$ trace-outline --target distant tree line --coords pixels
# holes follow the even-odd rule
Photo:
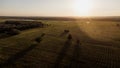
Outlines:
[[[0,33],[4,33],[12,35],[19,34],[20,31],[34,28],[40,27],[44,27],[44,24],[42,22],[32,21],[6,21],[1,23],[0,24]]]
[[[0,16],[0,19],[18,19],[27,20],[25,19],[30,20],[51,20],[56,21],[54,20],[59,21],[77,21],[75,20],[80,21],[82,20],[87,21],[91,20],[96,21],[113,21],[120,22],[120,16],[116,16],[106,17],[108,16],[104,17],[89,17],[89,20],[88,18],[78,17],[79,18],[75,17],[22,17],[8,16]]]

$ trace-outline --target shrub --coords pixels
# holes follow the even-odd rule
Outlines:
[[[20,33],[20,31],[16,29],[10,29],[10,31],[5,32],[10,35],[16,35]]]
[[[70,33],[68,36],[68,40],[71,40],[72,39],[72,35]]]
[[[20,30],[25,30],[39,27],[44,27],[44,24],[42,22],[32,21],[6,21],[1,23],[0,24],[0,33],[5,33],[11,35],[15,35],[20,33],[19,29]],[[44,34],[43,35],[44,37]]]
[[[65,33],[68,33],[70,31],[68,30],[64,30]]]

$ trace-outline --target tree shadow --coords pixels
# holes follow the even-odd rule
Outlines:
[[[85,62],[81,61],[79,61],[80,56],[81,52],[80,54],[81,50],[81,47],[80,49],[81,43],[79,40],[77,40],[75,46],[74,44],[74,49],[72,59],[70,61],[69,67],[67,68],[81,68],[84,63],[85,65]]]
[[[26,55],[29,51],[33,50],[37,45],[38,47],[38,42],[36,42],[32,44],[27,48],[19,52],[7,59],[4,63],[0,64],[0,68],[7,67],[10,65],[14,64],[14,62],[15,62]],[[43,40],[41,38],[44,36],[42,34],[40,39],[42,40],[39,41],[39,43]]]
[[[19,52],[7,59],[4,63],[0,64],[0,68],[5,67],[6,67],[12,64],[19,59],[25,56],[26,54],[37,46],[37,44],[32,44],[31,46]]]
[[[72,36],[79,39],[80,41],[77,40],[75,46],[74,44],[74,48],[72,49],[74,49],[72,59],[70,61],[68,68],[85,68],[81,66],[86,65],[87,66],[87,64],[86,64],[87,60],[89,62],[89,60],[85,59],[86,62],[84,62],[84,60],[83,62],[81,58],[81,60],[78,59],[82,56],[79,56],[82,54],[81,49],[81,44],[82,46],[81,42],[84,43],[89,43],[95,45],[93,44],[106,45],[114,45],[112,43],[102,42],[94,39],[88,36],[88,34],[87,34],[78,27],[81,27],[77,25],[79,24],[74,23],[76,24],[75,27],[76,25],[75,29],[78,29],[78,33],[79,32],[81,36],[79,37],[75,36],[75,34],[71,34],[74,35]],[[60,66],[62,61],[66,55],[67,52],[71,45],[72,41],[71,39],[67,39],[64,44],[64,45],[61,50],[57,57],[54,65],[53,68],[57,68],[62,67]],[[24,56],[24,55],[28,54],[26,53],[28,52],[35,48],[37,45],[31,45],[30,47],[20,52],[19,52],[8,59],[5,63],[1,64],[0,63],[0,67],[8,66],[9,65],[13,63]],[[60,34],[60,36],[64,36],[68,34],[67,32],[64,32]],[[41,41],[40,40],[40,38],[36,39],[37,42]],[[74,33],[75,33],[73,29],[73,31],[70,30],[70,34],[71,32]],[[96,62],[94,61],[90,61],[91,62]],[[88,64],[90,65],[93,63]],[[85,57],[87,57],[86,55]],[[77,35],[77,32],[76,33]]]
[[[70,61],[69,65],[65,67],[70,68],[82,68],[86,67],[87,68],[91,68],[88,66],[91,66],[92,68],[91,64],[92,66],[92,63],[89,63],[90,61],[86,59],[83,60],[83,59],[79,57],[85,57],[85,58],[88,56],[80,56],[82,55],[81,48],[81,44],[82,46],[81,42],[84,43],[89,43],[94,45],[98,44],[96,45],[114,45],[105,41],[100,41],[90,37],[90,36],[81,29],[79,28],[80,26],[76,23],[75,27],[76,25],[76,27],[72,29],[77,29],[80,34],[80,36],[76,36],[77,32],[76,34],[74,30],[71,31],[70,29],[70,33],[72,34],[73,38],[76,38],[74,39],[78,38],[77,39],[75,46],[74,44],[74,49],[72,59]],[[62,47],[60,54],[59,52],[59,56],[58,56],[54,65],[54,68],[59,68],[62,61],[65,56],[67,51],[68,51],[68,49],[70,46],[70,44],[66,44],[66,42],[63,48]],[[67,34],[67,33],[64,32],[60,35],[63,36]],[[91,62],[95,62],[96,61],[91,61]],[[79,41],[80,40],[82,41]]]
[[[52,68],[59,68],[60,66],[60,64],[65,56],[72,42],[72,40],[71,39],[67,39],[67,40],[64,44],[64,45],[61,50],[58,56],[57,57],[56,62],[55,60],[54,67]]]

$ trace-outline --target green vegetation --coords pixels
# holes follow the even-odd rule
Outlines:
[[[42,28],[46,25],[41,22],[33,21],[21,21],[17,20],[19,21],[11,20],[9,21],[7,21],[0,23],[0,34],[3,34],[5,38],[6,37],[16,35],[20,33],[20,31],[24,30],[28,30],[29,29],[41,27]],[[0,37],[0,38],[4,38],[2,37]],[[5,37],[5,35],[6,35],[6,36]]]
[[[69,66],[73,67],[73,68],[78,65],[80,66],[78,67],[87,68],[91,67],[94,68],[106,68],[104,67],[111,68],[115,68],[120,67],[119,60],[120,62],[120,56],[119,52],[120,48],[120,33],[119,29],[120,29],[116,24],[119,24],[119,22],[101,21],[89,21],[91,23],[85,23],[88,22],[88,21],[55,21],[43,20],[39,20],[45,24],[51,25],[44,28],[37,28],[21,31],[21,33],[17,35],[1,39],[0,40],[0,64],[2,64],[7,67],[8,58],[11,63],[9,66],[9,67],[14,68],[21,68],[25,67],[38,68],[36,67],[45,68],[52,68],[57,66],[64,67],[68,66],[68,68],[70,68]],[[16,59],[16,54],[19,55],[20,55],[20,57]],[[11,57],[15,59],[12,62],[10,61]],[[34,46],[35,44],[35,48]]]

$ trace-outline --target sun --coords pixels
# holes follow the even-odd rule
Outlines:
[[[75,15],[80,16],[89,16],[90,13],[92,9],[93,5],[91,0],[74,0],[73,3],[73,10],[75,14]]]

